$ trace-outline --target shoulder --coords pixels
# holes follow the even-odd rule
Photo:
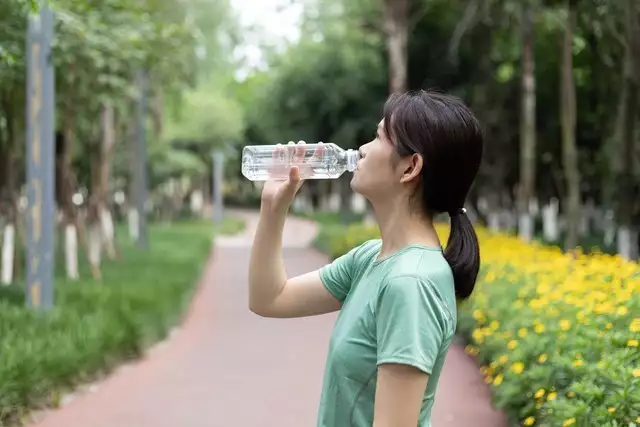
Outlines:
[[[381,245],[381,239],[372,239],[364,242],[350,249],[347,253],[343,255],[349,258],[353,262],[366,262],[374,258],[377,254],[380,249]]]
[[[382,283],[379,290],[378,299],[379,304],[386,299],[387,303],[403,305],[407,304],[419,307],[422,310],[430,311],[436,317],[440,318],[445,329],[452,327],[456,322],[455,292],[452,288],[450,292],[443,292],[442,287],[435,283],[428,273],[416,273],[414,274],[390,274]],[[453,287],[453,283],[449,286]]]
[[[371,239],[366,241],[357,247],[356,247],[358,255],[367,258],[376,255],[379,251],[381,247],[382,243],[381,239]]]

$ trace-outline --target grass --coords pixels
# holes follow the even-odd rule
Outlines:
[[[177,323],[191,298],[200,274],[210,252],[212,233],[232,233],[242,230],[242,221],[227,218],[220,226],[213,228],[210,222],[181,222],[170,225],[153,224],[149,228],[149,250],[137,250],[125,235],[124,226],[118,230],[122,261],[104,261],[102,268],[103,279],[99,282],[91,280],[87,266],[82,265],[80,281],[72,282],[60,277],[56,279],[55,308],[45,313],[32,311],[24,307],[24,286],[20,284],[0,289],[0,425],[15,423],[28,411],[44,405],[55,405],[65,391],[107,372],[125,360],[139,356],[148,345],[165,337],[170,328]]]

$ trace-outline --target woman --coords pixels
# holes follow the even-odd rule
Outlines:
[[[360,147],[361,157],[350,186],[370,201],[381,233],[381,240],[367,241],[321,269],[287,279],[281,254],[282,231],[289,206],[301,184],[299,167],[293,167],[286,182],[266,182],[263,190],[260,218],[252,251],[249,272],[249,300],[252,312],[265,317],[300,317],[340,311],[330,342],[318,419],[318,427],[428,427],[436,389],[446,354],[454,337],[456,325],[456,300],[470,297],[478,274],[480,258],[476,235],[462,205],[476,176],[482,156],[483,138],[480,125],[470,110],[458,99],[441,94],[422,91],[391,96],[387,102],[374,140]],[[444,253],[433,223],[434,215],[444,212],[450,214],[451,232]]]

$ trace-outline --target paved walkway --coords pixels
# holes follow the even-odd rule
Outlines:
[[[205,270],[199,291],[183,324],[169,340],[156,347],[142,360],[123,367],[103,381],[80,393],[60,409],[43,413],[32,427],[311,427],[315,425],[325,357],[335,314],[309,318],[282,320],[261,318],[250,313],[247,308],[246,271],[249,254],[248,250],[255,228],[255,217],[249,214],[247,228],[243,235],[231,238],[218,238],[213,256]],[[461,347],[454,347],[450,352],[440,383],[434,417],[435,427],[506,427],[506,421],[490,408],[488,392],[473,361],[466,356]],[[313,224],[302,220],[291,218],[286,225],[284,255],[289,274],[298,274],[323,265],[328,259],[312,249],[300,249],[308,246],[316,231]]]

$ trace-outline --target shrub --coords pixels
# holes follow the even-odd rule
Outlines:
[[[640,270],[638,264],[624,261],[620,257],[598,253],[586,255],[578,251],[564,253],[558,248],[535,243],[527,244],[516,238],[478,228],[483,264],[477,287],[471,299],[459,306],[459,332],[468,339],[467,352],[477,357],[486,380],[493,388],[495,405],[504,409],[523,425],[554,426],[629,426],[640,422],[640,352],[638,348],[640,331]],[[376,235],[376,229],[359,226],[340,232],[334,231],[329,245],[332,257],[338,256],[357,244]],[[437,225],[442,239],[445,243],[449,226]]]
[[[139,355],[149,343],[162,338],[177,321],[190,297],[211,247],[211,225],[204,223],[183,223],[169,226],[154,225],[150,227],[150,250],[144,251],[133,248],[125,237],[121,261],[105,262],[102,269],[103,279],[100,283],[86,278],[75,283],[58,278],[55,285],[56,307],[47,313],[35,312],[24,307],[24,286],[14,286],[0,289],[0,425],[15,422],[28,410],[42,405],[55,404],[63,391],[110,369],[125,359]],[[231,221],[221,231],[238,229],[237,221]],[[83,271],[83,277],[89,277],[88,271]]]

